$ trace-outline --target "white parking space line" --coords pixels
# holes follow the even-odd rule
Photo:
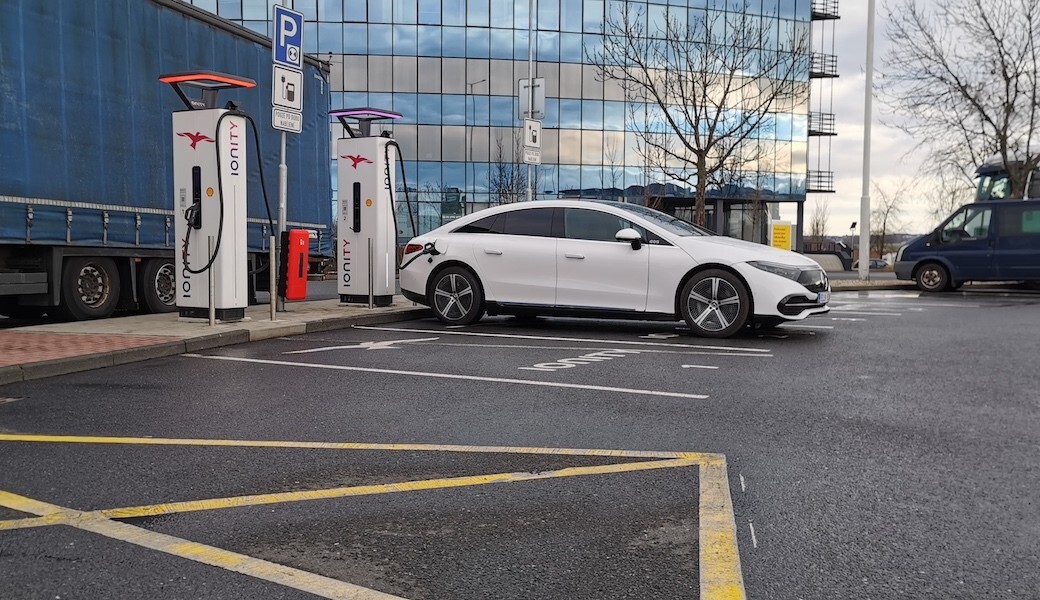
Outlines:
[[[605,350],[601,347],[573,346],[548,346],[517,344],[492,344],[470,343],[426,342],[420,346],[437,346],[467,348],[505,349],[524,349],[561,351],[565,350],[574,351],[590,351]],[[718,356],[748,358],[774,358],[773,354],[729,352],[713,352],[689,350],[641,349],[639,354],[666,354],[700,356]],[[285,352],[282,354],[294,354],[303,353],[308,351],[296,351],[292,352]],[[364,346],[346,346],[343,348],[355,348]],[[440,338],[429,338],[434,340]]]
[[[899,317],[903,316],[903,313],[887,312],[881,312],[863,311],[839,309],[836,308],[831,313],[835,313],[868,316],[880,316]]]
[[[685,364],[681,367],[685,369],[691,368],[715,370],[719,369],[719,366],[697,365],[691,365]]]
[[[354,329],[366,330],[451,335],[535,340],[592,343],[610,345],[627,345],[698,349],[714,351],[726,351],[756,353],[771,353],[769,349],[723,346],[663,343],[655,342],[640,342],[628,340],[604,340],[592,338],[583,338],[490,333],[418,329],[368,326],[354,326]]]
[[[640,395],[690,399],[708,399],[707,395],[662,391],[634,389],[603,386],[492,377],[386,369],[274,360],[224,356],[190,354],[181,355],[192,358],[245,363],[346,371],[374,373],[443,379],[474,381],[583,390],[613,392]]]
[[[834,326],[824,325],[814,325],[792,324],[784,324],[779,327],[785,329],[797,329],[814,330],[818,329],[825,330],[831,330],[835,328]]]
[[[980,308],[981,304],[967,303],[940,303],[921,301],[923,302],[905,302],[873,301],[866,299],[853,301],[851,300],[836,300],[832,299],[828,304],[853,305],[861,306],[872,305],[879,305],[897,307],[915,307],[938,308]]]

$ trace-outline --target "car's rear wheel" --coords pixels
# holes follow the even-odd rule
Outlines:
[[[430,305],[439,320],[449,325],[466,325],[474,323],[480,319],[484,312],[484,296],[479,280],[471,271],[460,267],[450,267],[438,272],[432,282],[428,296]]]
[[[702,337],[723,338],[732,336],[745,326],[750,312],[750,295],[744,284],[734,275],[726,271],[715,269],[710,269],[697,274],[684,286],[680,298],[680,311],[683,318],[694,334]]]
[[[944,266],[936,262],[924,263],[918,270],[915,279],[918,289],[925,292],[941,292],[946,290],[950,284],[950,277],[948,272]]]

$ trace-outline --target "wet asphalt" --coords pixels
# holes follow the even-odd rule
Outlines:
[[[956,293],[920,297],[914,292],[836,293],[829,316],[720,341],[688,337],[673,323],[491,318],[456,330],[427,320],[293,337],[0,387],[0,433],[579,448],[717,453],[725,455],[744,579],[749,598],[1040,598],[1040,506],[1040,375],[1037,370],[1040,294]],[[265,505],[129,519],[134,525],[409,598],[690,598],[699,595],[698,470],[690,467]],[[625,463],[635,458],[443,452],[0,442],[0,489],[83,511],[196,499]],[[312,597],[299,591],[61,526],[0,531],[0,598],[165,598]],[[0,508],[0,520],[25,516]]]

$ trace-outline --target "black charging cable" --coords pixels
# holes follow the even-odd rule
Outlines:
[[[200,207],[194,204],[185,211],[185,218],[189,223],[183,245],[182,252],[184,270],[192,274],[201,274],[210,269],[215,261],[221,244],[225,211],[225,202],[222,181],[222,164],[220,150],[220,127],[224,119],[230,116],[237,116],[242,117],[251,125],[255,146],[261,187],[269,223],[271,230],[275,230],[264,176],[262,156],[260,152],[260,146],[258,130],[251,116],[244,112],[236,110],[229,110],[219,116],[215,127],[216,133],[217,176],[218,184],[219,215],[217,236],[212,253],[204,266],[197,270],[190,268],[188,258],[188,250],[191,233],[194,228],[192,224]],[[270,266],[269,264],[257,268],[252,274],[261,272]]]
[[[389,140],[384,148],[385,176],[390,197],[389,207],[393,217],[395,236],[395,249],[399,248],[398,237],[399,228],[395,206],[394,191],[389,183],[391,179],[390,175],[391,163],[389,155],[389,150],[392,145],[396,149],[397,161],[400,166],[404,188],[406,207],[408,214],[413,236],[417,234],[416,221],[412,211],[411,202],[407,181],[407,177],[401,149],[398,143],[393,140]],[[398,258],[399,254],[395,251],[395,260],[398,270],[403,268]]]

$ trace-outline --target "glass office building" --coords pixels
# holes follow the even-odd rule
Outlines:
[[[630,116],[646,108],[629,102],[619,83],[601,80],[588,56],[602,46],[604,20],[619,18],[626,4],[646,13],[651,33],[656,22],[702,18],[701,11],[747,11],[762,21],[762,51],[772,51],[785,32],[809,33],[821,7],[827,8],[834,0],[537,0],[535,14],[528,15],[528,0],[295,0],[291,6],[306,15],[305,51],[330,62],[334,108],[368,106],[400,112],[404,119],[374,127],[390,131],[402,147],[410,195],[419,203],[419,231],[428,230],[463,213],[498,203],[526,199],[526,167],[520,163],[518,81],[528,77],[528,20],[534,17],[536,76],[546,82],[540,165],[533,169],[536,198],[600,198],[645,203],[652,198],[655,204],[692,221],[693,185],[668,180],[648,166],[638,150],[639,129]],[[741,174],[741,184],[709,188],[708,226],[726,234],[764,242],[765,220],[749,216],[754,212],[779,216],[781,203],[794,203],[800,221],[806,193],[812,190],[808,155],[810,132],[810,83],[816,64],[816,51],[799,78],[805,80],[805,96],[771,118],[772,126],[760,134],[769,149],[768,167]],[[271,0],[194,0],[193,4],[269,36]],[[329,126],[334,139],[344,133],[336,123]]]

